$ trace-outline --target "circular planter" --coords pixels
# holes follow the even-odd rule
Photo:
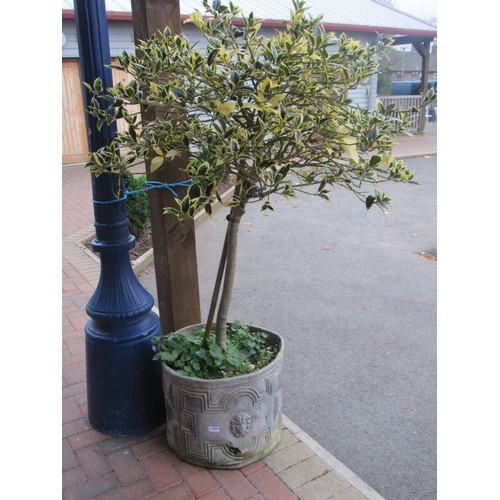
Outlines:
[[[281,373],[283,361],[284,341],[278,334],[252,325],[251,331],[261,331],[269,334],[269,341],[279,345],[279,354],[269,365],[253,373],[236,377],[213,380],[202,380],[181,375],[163,363],[163,384],[167,416],[167,442],[178,457],[189,463],[210,468],[227,469],[236,469],[247,465],[266,456],[277,446],[281,438],[282,418],[282,408]],[[178,332],[198,332],[205,326],[200,324],[186,327]]]

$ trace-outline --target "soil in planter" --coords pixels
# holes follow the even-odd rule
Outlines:
[[[225,352],[215,343],[215,332],[212,332],[208,340],[208,349],[202,347],[204,331],[188,333],[182,332],[162,337],[155,337],[151,340],[156,346],[157,353],[153,359],[163,361],[172,369],[183,375],[208,380],[225,378],[248,374],[263,368],[273,361],[279,352],[278,345],[268,342],[268,334],[263,332],[251,331],[248,326],[237,321],[227,326],[227,347]]]

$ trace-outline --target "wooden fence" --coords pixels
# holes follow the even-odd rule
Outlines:
[[[409,108],[413,106],[420,108],[422,101],[422,96],[380,96],[376,98],[386,107],[390,104],[395,103],[397,110],[404,110]],[[425,109],[420,110],[420,111],[409,116],[410,124],[408,128],[411,132],[419,129],[420,121],[420,114],[425,112]],[[397,114],[393,112],[390,116],[396,118]]]

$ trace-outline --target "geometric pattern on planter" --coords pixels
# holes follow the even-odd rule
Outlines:
[[[282,344],[280,351],[274,361],[262,369],[247,375],[215,380],[204,380],[186,377],[163,365],[163,377],[164,391],[167,413],[167,441],[176,455],[187,462],[207,467],[228,469],[242,467],[266,456],[280,442],[282,421],[281,372],[283,358],[283,343],[281,338],[272,332],[267,332]]]

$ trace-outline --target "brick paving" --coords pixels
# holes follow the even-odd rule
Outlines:
[[[93,430],[88,423],[87,412],[84,328],[88,318],[85,308],[99,280],[99,262],[77,243],[93,232],[93,213],[90,176],[79,164],[62,168],[62,356],[62,491],[64,500],[85,500],[89,499],[116,500],[164,499],[173,500],[195,499],[212,500],[220,499],[231,500],[317,500],[321,499],[344,500],[384,500],[380,496],[304,433],[285,417],[282,441],[269,457],[234,471],[212,470],[187,464],[176,457],[166,442],[164,427],[143,435],[130,437],[111,437]],[[401,156],[432,154],[436,151],[436,137],[423,137],[418,139],[406,138],[399,141],[395,152]]]

